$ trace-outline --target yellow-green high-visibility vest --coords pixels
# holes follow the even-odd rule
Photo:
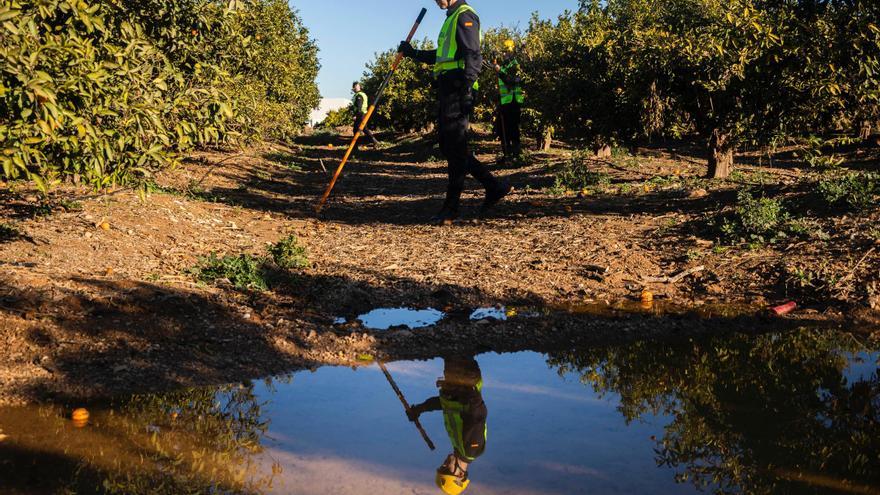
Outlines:
[[[352,103],[353,106],[357,105],[358,97],[360,97],[360,103],[359,107],[355,107],[355,111],[361,115],[365,115],[368,110],[368,98],[365,92],[357,92],[353,98]]]
[[[473,12],[476,16],[476,11],[469,5],[463,4],[456,9],[452,14],[448,16],[443,25],[439,36],[436,55],[436,61],[434,67],[434,71],[435,77],[452,70],[461,69],[465,69],[465,61],[461,59],[456,60],[457,51],[458,47],[457,42],[457,35],[458,19],[461,14],[465,12]],[[482,42],[482,32],[480,32],[480,38]],[[473,89],[477,89],[476,82]]]
[[[524,101],[524,94],[521,85],[515,85],[512,89],[507,86],[503,79],[499,78],[499,87],[501,98],[501,104],[506,105],[514,102],[515,101],[521,105]],[[513,60],[500,70],[500,72],[506,75],[513,66],[518,64],[517,60]]]
[[[474,457],[468,456],[464,445],[463,430],[464,425],[463,421],[462,414],[467,408],[465,404],[446,398],[441,394],[440,399],[444,420],[444,425],[455,452],[462,458],[470,462],[474,460]],[[483,382],[481,378],[474,388],[478,393],[482,390]],[[487,437],[487,425],[484,425],[483,438],[485,443]]]

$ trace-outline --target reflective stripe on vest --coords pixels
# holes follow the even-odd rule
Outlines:
[[[363,92],[357,92],[352,100],[352,104],[355,108],[356,112],[360,113],[365,115],[368,110],[368,99],[367,95]],[[357,107],[357,103],[358,97],[361,97],[361,102],[360,107]]]
[[[521,105],[524,101],[524,96],[521,85],[515,85],[512,91],[510,91],[505,82],[499,77],[499,89],[501,97],[501,104],[506,105],[512,103],[514,100]],[[509,69],[513,67],[513,65],[518,65],[513,61],[501,69],[500,72],[506,75]]]
[[[463,59],[456,60],[457,51],[458,47],[457,42],[457,35],[458,19],[461,14],[465,12],[473,12],[476,16],[476,11],[469,5],[461,5],[453,14],[448,16],[442,27],[438,41],[434,70],[435,76],[453,70],[465,68],[465,63]],[[482,32],[480,36],[482,41]]]

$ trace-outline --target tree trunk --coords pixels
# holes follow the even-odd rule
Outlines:
[[[734,152],[734,147],[729,135],[715,128],[709,141],[708,178],[721,179],[728,177],[733,168]]]
[[[871,136],[872,132],[872,127],[870,121],[863,121],[860,130],[859,137],[864,140],[868,140]]]
[[[548,151],[551,149],[553,136],[553,131],[552,127],[545,128],[543,136],[540,143],[540,147],[541,151]]]
[[[595,146],[593,150],[596,158],[608,158],[612,156],[612,150],[611,145],[605,144],[603,145],[599,145]]]

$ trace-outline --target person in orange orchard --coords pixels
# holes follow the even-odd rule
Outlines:
[[[469,119],[474,107],[474,93],[477,88],[477,80],[482,67],[480,21],[475,9],[465,0],[435,0],[438,6],[447,11],[447,17],[441,30],[437,50],[417,50],[407,41],[401,42],[398,51],[407,57],[433,66],[439,107],[439,138],[441,151],[447,159],[449,179],[446,198],[440,211],[432,218],[432,222],[443,224],[452,222],[459,216],[460,200],[467,174],[471,175],[481,183],[485,190],[485,196],[481,211],[485,212],[499,202],[512,191],[511,185],[494,177],[485,165],[479,162],[470,150],[468,141]]]

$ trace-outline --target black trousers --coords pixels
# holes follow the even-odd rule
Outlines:
[[[505,139],[504,148],[508,153],[514,153],[518,152],[521,146],[520,126],[521,118],[521,105],[515,102],[501,106],[501,116],[503,120],[504,130],[504,135],[501,139]]]
[[[500,186],[498,182],[489,171],[487,167],[478,161],[469,148],[469,114],[463,106],[464,91],[461,87],[464,83],[463,79],[458,80],[441,77],[438,82],[439,117],[438,122],[439,142],[441,152],[447,160],[449,181],[447,191],[445,207],[457,210],[460,202],[466,176],[470,174],[481,183],[487,192],[497,190]]]
[[[353,125],[353,133],[356,133],[361,123],[366,115],[357,113],[359,114],[355,114],[355,117]],[[378,145],[378,142],[368,127],[364,129],[364,134],[369,137],[374,145]],[[358,150],[360,143],[360,139],[355,145],[353,152]]]

